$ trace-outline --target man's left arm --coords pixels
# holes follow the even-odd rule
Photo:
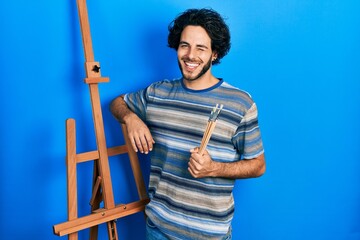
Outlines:
[[[191,156],[188,165],[188,169],[191,174],[194,178],[213,177],[219,177],[236,179],[245,178],[250,178],[259,177],[265,173],[266,164],[265,163],[265,157],[263,153],[255,158],[251,159],[246,159],[234,162],[226,163],[213,161],[207,151],[201,156],[198,152],[198,148],[196,148],[191,150]]]

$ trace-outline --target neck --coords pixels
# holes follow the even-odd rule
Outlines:
[[[186,87],[193,90],[201,90],[209,88],[217,84],[220,81],[216,77],[211,74],[207,74],[209,75],[204,75],[199,78],[194,80],[190,80],[183,78],[183,82]]]

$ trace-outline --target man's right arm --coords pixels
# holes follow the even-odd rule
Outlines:
[[[139,151],[146,154],[153,149],[153,144],[155,143],[149,130],[145,123],[133,112],[129,108],[124,100],[123,96],[119,96],[112,101],[110,105],[110,110],[115,118],[120,122],[126,125],[129,138],[133,148],[135,152]]]

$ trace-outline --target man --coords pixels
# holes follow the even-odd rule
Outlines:
[[[231,222],[234,212],[234,201],[232,193],[235,179],[257,177],[261,176],[265,170],[264,152],[257,118],[257,108],[249,94],[226,83],[223,79],[215,77],[211,71],[212,65],[220,62],[230,49],[230,36],[229,29],[220,15],[211,9],[190,9],[178,16],[169,26],[168,45],[177,51],[178,62],[183,78],[170,81],[166,80],[154,83],[145,89],[116,98],[111,104],[111,111],[119,121],[126,124],[130,140],[135,151],[146,153],[151,152],[151,169],[148,193],[151,201],[146,207],[147,223],[147,239],[231,239]],[[224,104],[216,126],[204,155],[200,155],[198,151],[210,112],[216,104]]]

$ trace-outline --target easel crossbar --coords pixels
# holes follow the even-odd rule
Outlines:
[[[93,151],[81,153],[76,154],[76,159],[77,163],[85,162],[99,159],[99,152],[95,150],[96,151]],[[125,145],[121,145],[123,146],[118,146],[109,148],[107,149],[107,153],[109,157],[127,153],[128,151],[128,147]]]
[[[88,228],[107,222],[133,214],[139,212],[144,211],[145,206],[149,201],[149,199],[144,199],[138,201],[127,204],[121,204],[117,205],[112,209],[99,209],[94,213],[89,215],[65,222],[60,224],[54,225],[53,229],[55,235],[62,236],[70,234]]]

